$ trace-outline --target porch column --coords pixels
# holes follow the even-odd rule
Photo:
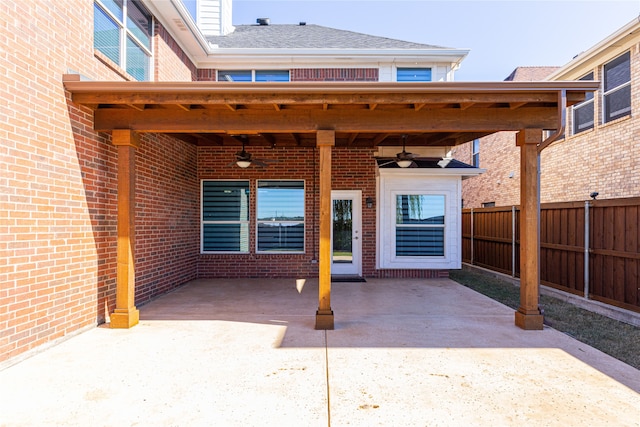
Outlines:
[[[330,305],[331,287],[331,187],[331,164],[332,148],[335,144],[335,131],[331,130],[319,130],[317,133],[317,146],[319,149],[319,180],[320,216],[319,220],[320,224],[319,259],[319,306],[316,315],[316,322],[315,329],[324,330],[334,330],[334,315]]]
[[[524,330],[543,330],[543,317],[539,308],[539,266],[540,258],[539,247],[540,231],[539,226],[540,222],[539,201],[539,168],[537,146],[542,140],[542,129],[527,129],[519,132],[516,137],[516,143],[520,147],[521,167],[521,196],[520,231],[520,305],[515,314],[515,324]]]
[[[135,265],[134,258],[135,236],[135,182],[136,178],[135,157],[135,151],[139,146],[139,140],[137,134],[130,130],[112,130],[112,143],[118,147],[118,175],[117,198],[118,213],[117,228],[117,275],[116,308],[110,317],[110,328],[129,328],[139,323],[139,312],[134,305],[135,291]]]

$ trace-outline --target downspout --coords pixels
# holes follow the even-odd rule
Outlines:
[[[562,89],[558,94],[558,127],[554,133],[541,142],[537,149],[537,209],[538,233],[537,237],[538,265],[538,277],[541,283],[541,273],[540,262],[541,258],[540,254],[541,250],[540,234],[541,228],[541,197],[540,193],[541,189],[541,151],[555,141],[564,134],[566,123],[566,114],[567,100],[566,89]],[[540,295],[540,286],[538,286],[538,295]]]

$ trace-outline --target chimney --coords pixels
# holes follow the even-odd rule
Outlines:
[[[197,0],[197,24],[201,32],[206,36],[216,36],[231,34],[235,29],[232,25],[232,0]]]

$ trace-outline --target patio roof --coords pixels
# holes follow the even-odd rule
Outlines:
[[[387,145],[400,145],[404,134],[408,146],[453,146],[499,131],[519,131],[515,142],[521,150],[521,302],[515,317],[515,324],[524,329],[543,329],[543,317],[539,307],[539,183],[539,152],[561,134],[565,123],[566,107],[585,100],[587,93],[598,89],[599,82],[589,81],[456,83],[452,82],[406,83],[308,82],[266,83],[189,82],[106,82],[80,81],[79,75],[66,75],[63,86],[71,93],[72,102],[90,107],[94,110],[94,130],[112,133],[112,143],[118,147],[118,230],[116,311],[111,315],[111,327],[129,328],[139,322],[139,313],[134,304],[135,276],[134,271],[136,148],[140,145],[138,133],[166,133],[198,145],[256,145],[317,147],[319,159],[319,265],[319,290],[316,329],[334,329],[334,316],[331,307],[331,222],[332,156],[334,147],[373,147]],[[557,131],[543,141],[543,129]]]
[[[453,146],[499,131],[530,128],[555,129],[559,126],[558,114],[561,92],[566,91],[567,106],[583,101],[586,93],[597,89],[599,82],[583,81],[559,82],[476,82],[383,83],[341,82],[236,83],[218,82],[115,82],[81,81],[79,75],[66,75],[63,86],[72,94],[73,102],[91,107],[95,113],[95,130],[129,129],[139,132],[169,133],[180,139],[199,145],[239,145],[238,135],[244,135],[246,145],[316,146],[315,132],[322,128],[336,131],[335,146],[371,147],[388,145],[399,146],[401,134],[408,134],[407,146]]]

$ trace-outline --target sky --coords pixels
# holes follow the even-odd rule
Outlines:
[[[456,81],[503,81],[517,66],[562,66],[578,54],[590,48],[640,15],[640,0],[574,1],[559,1],[541,0],[535,1],[513,0],[492,1],[476,0],[459,1],[409,0],[354,0],[338,1],[316,0],[233,0],[233,25],[255,24],[257,18],[269,18],[272,24],[295,24],[302,22],[408,41],[471,50],[455,75]]]

